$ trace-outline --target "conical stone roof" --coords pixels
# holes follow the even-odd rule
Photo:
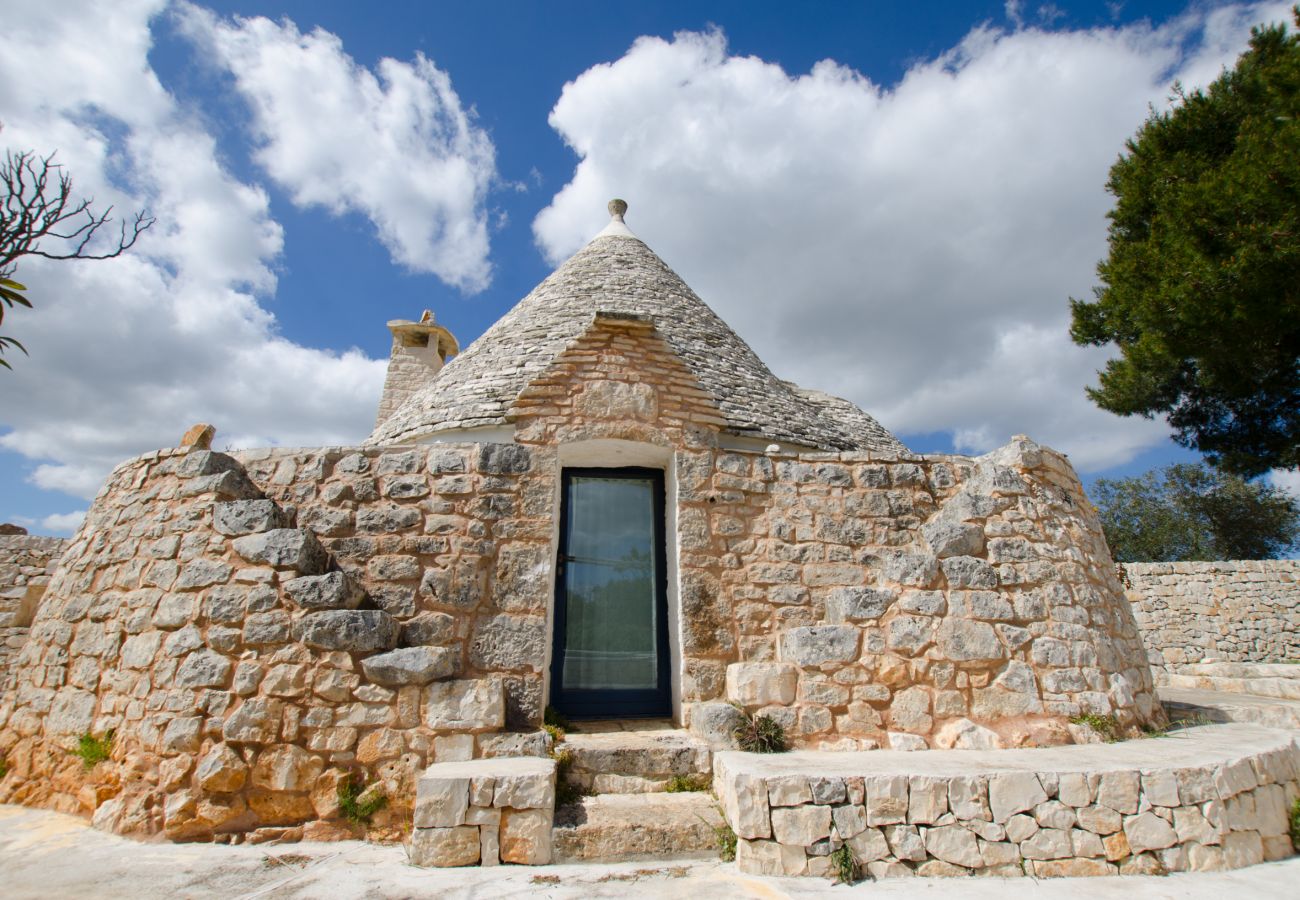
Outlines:
[[[598,312],[649,317],[665,341],[714,398],[732,434],[823,449],[903,451],[905,447],[871,417],[848,401],[800,388],[776,378],[750,348],[654,252],[622,223],[622,202],[615,201],[611,225],[553,273],[373,431],[370,444],[410,443],[444,431],[506,424],[509,407],[523,389],[545,371],[558,354],[588,329]]]

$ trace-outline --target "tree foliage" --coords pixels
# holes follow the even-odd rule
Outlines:
[[[1099,479],[1090,491],[1115,561],[1129,562],[1276,558],[1294,547],[1300,535],[1300,508],[1285,491],[1198,464],[1176,464],[1138,476],[1117,480]]]
[[[1117,199],[1109,218],[1109,256],[1097,266],[1101,283],[1092,302],[1072,300],[1072,339],[1083,345],[1117,344],[1122,356],[1108,363],[1089,396],[1102,408],[1121,415],[1166,416],[1182,445],[1198,450],[1219,467],[1251,477],[1274,467],[1300,467],[1300,37],[1280,25],[1254,29],[1248,51],[1205,91],[1185,92],[1176,85],[1172,110],[1152,113],[1111,170],[1107,188]]]
[[[134,245],[140,235],[156,221],[145,211],[138,212],[131,223],[120,222],[117,236],[103,243],[97,241],[102,229],[111,222],[112,205],[97,213],[93,198],[76,199],[71,176],[54,159],[54,153],[42,158],[30,150],[17,153],[6,151],[0,167],[0,325],[6,312],[18,306],[31,308],[32,304],[24,293],[28,288],[13,279],[19,261],[27,256],[56,260],[101,260],[116,257]],[[13,368],[3,357],[5,350],[12,347],[27,352],[18,340],[0,334],[0,367]]]

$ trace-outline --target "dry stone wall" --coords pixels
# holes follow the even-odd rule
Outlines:
[[[313,821],[314,837],[340,833],[338,785],[345,780],[379,785],[389,804],[374,820],[380,831],[410,820],[415,774],[430,762],[546,752],[544,733],[507,727],[540,720],[543,619],[547,590],[534,583],[538,556],[548,547],[551,491],[545,471],[528,478],[540,453],[521,446],[485,445],[379,451],[252,452],[244,461],[208,451],[152,453],[116,469],[66,553],[19,660],[20,678],[0,702],[0,745],[11,770],[0,786],[0,799],[93,813],[98,826],[121,832],[163,833],[174,839],[204,839],[223,834],[272,833]],[[112,733],[111,758],[88,772],[71,752],[81,736]]]
[[[797,753],[774,756],[720,752],[714,759],[715,783],[728,822],[738,837],[736,860],[741,871],[769,875],[832,875],[831,851],[846,844],[871,877],[992,875],[1049,877],[1201,871],[1236,868],[1290,856],[1289,810],[1300,795],[1300,750],[1292,733],[1245,725],[1201,727],[1155,746],[1148,742],[975,754],[839,754]]]
[[[1176,672],[1183,665],[1210,662],[1243,663],[1279,663],[1300,661],[1300,561],[1294,560],[1154,563],[1131,563],[1123,565],[1128,597],[1143,633],[1151,664]]]
[[[61,538],[27,535],[0,535],[0,691],[8,686],[13,676],[11,666],[25,642],[41,599],[67,542]]]

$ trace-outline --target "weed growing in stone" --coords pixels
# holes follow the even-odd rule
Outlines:
[[[860,879],[860,865],[851,848],[847,843],[843,843],[830,853],[830,860],[835,883],[844,884],[854,884]]]
[[[1290,810],[1289,819],[1289,835],[1294,849],[1300,852],[1300,798],[1297,798],[1293,803]]]
[[[712,826],[719,854],[719,859],[724,862],[732,862],[736,859],[737,836],[733,829],[727,824],[725,820],[720,824]]]
[[[382,790],[373,785],[368,786],[359,778],[350,778],[339,783],[337,791],[340,812],[344,818],[353,824],[361,826],[368,825],[372,817],[386,806],[388,799]]]
[[[670,793],[687,792],[701,792],[711,790],[712,779],[709,774],[693,773],[684,775],[675,775],[669,781],[666,787],[666,792]]]
[[[115,730],[109,729],[102,738],[96,738],[88,732],[80,736],[77,749],[71,752],[82,760],[83,765],[86,770],[93,769],[95,765],[110,758],[111,748]]]
[[[545,707],[543,719],[545,726],[553,726],[567,732],[575,732],[579,729],[574,728],[571,722],[561,713],[553,707],[549,705]]]
[[[788,747],[783,727],[774,719],[765,715],[750,716],[746,713],[744,722],[737,726],[733,734],[741,750],[756,753],[779,753],[788,751]]]
[[[8,766],[7,761],[3,755],[0,755],[0,779],[4,778],[8,771]]]
[[[542,730],[551,737],[553,744],[558,744],[564,741],[566,734],[565,730],[559,726],[547,723],[542,724]]]
[[[556,806],[562,806],[574,804],[589,793],[581,787],[567,780],[567,775],[573,766],[573,752],[567,748],[553,747],[551,751],[551,758],[556,762]]]
[[[1069,721],[1073,724],[1087,726],[1100,736],[1106,743],[1113,743],[1122,739],[1121,727],[1115,716],[1087,713],[1071,717]]]

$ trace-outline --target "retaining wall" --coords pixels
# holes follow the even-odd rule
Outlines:
[[[1268,560],[1262,561],[1135,563],[1123,564],[1128,598],[1141,629],[1151,664],[1173,672],[1183,665],[1209,661],[1239,663],[1279,663],[1300,661],[1300,560]]]
[[[715,784],[728,822],[738,836],[737,863],[741,871],[757,874],[826,876],[832,873],[831,852],[845,842],[871,876],[1031,875],[1039,877],[1199,871],[1240,867],[1292,855],[1287,812],[1300,794],[1300,749],[1292,732],[1237,724],[1199,727],[1164,738],[1107,744],[984,753],[931,751],[830,754],[804,751],[769,756],[723,752],[714,757]]]
[[[41,599],[67,543],[65,539],[30,535],[0,535],[0,692],[9,686],[12,675],[10,668],[26,640]]]

